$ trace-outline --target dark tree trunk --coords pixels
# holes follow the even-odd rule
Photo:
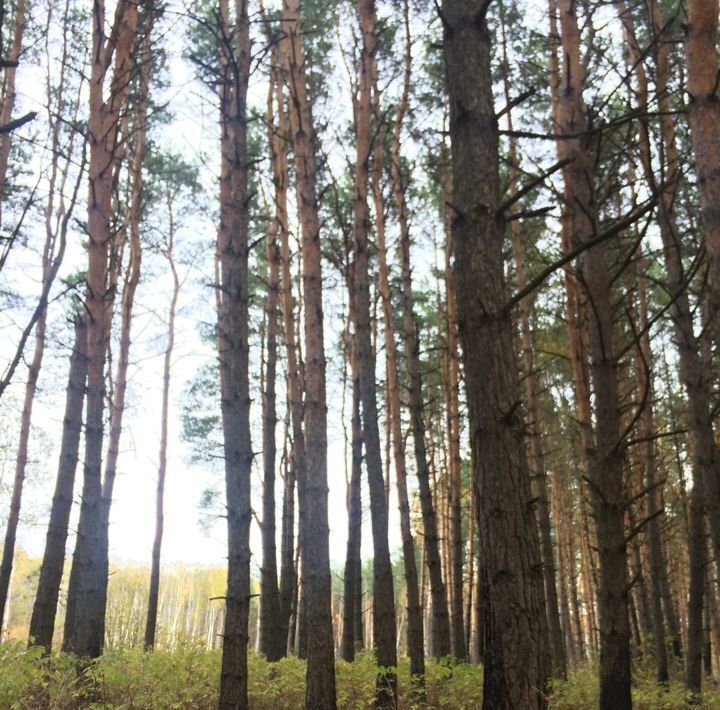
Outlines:
[[[354,660],[355,654],[362,645],[362,634],[358,638],[356,620],[361,602],[359,591],[361,587],[361,542],[362,520],[361,478],[362,470],[362,434],[360,404],[359,381],[356,352],[353,339],[350,356],[352,385],[351,460],[351,472],[348,493],[348,535],[344,579],[343,629],[340,654],[343,659],[350,662]],[[352,305],[350,319],[354,317]]]
[[[522,419],[517,412],[517,370],[513,351],[511,322],[506,313],[507,289],[504,280],[503,248],[504,227],[499,208],[498,130],[493,103],[491,69],[491,41],[482,0],[444,0],[443,7],[445,65],[450,106],[450,128],[453,168],[453,231],[459,331],[463,349],[470,436],[473,453],[478,529],[481,548],[482,595],[485,608],[485,669],[483,703],[484,709],[544,708],[548,705],[544,691],[549,670],[542,604],[542,583],[531,502],[530,480],[524,454]]]
[[[282,639],[282,618],[280,612],[280,599],[277,570],[275,507],[276,426],[277,422],[276,405],[276,379],[278,312],[278,300],[280,284],[279,262],[280,256],[276,238],[282,222],[276,215],[267,235],[267,255],[269,267],[266,304],[267,340],[266,354],[265,387],[263,394],[263,515],[261,528],[262,542],[262,555],[260,605],[259,650],[266,655],[268,661],[277,661],[283,656],[286,639]],[[276,70],[270,83],[268,98],[268,113],[269,139],[273,164],[277,164],[280,159],[278,152],[284,150],[284,140],[274,129],[274,106],[275,84],[279,79]],[[278,113],[283,111],[282,92],[279,92]],[[277,176],[280,171],[277,167],[273,172]],[[276,51],[274,65],[278,64]],[[276,192],[280,186],[276,184]]]
[[[71,356],[58,472],[51,510],[45,549],[40,570],[37,593],[33,607],[29,631],[30,645],[42,646],[49,653],[51,649],[60,587],[63,572],[69,520],[73,499],[73,493],[82,426],[82,419],[87,371],[87,331],[84,318],[77,316],[75,320],[75,340]]]

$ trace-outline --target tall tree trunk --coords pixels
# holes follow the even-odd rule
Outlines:
[[[291,427],[290,461],[287,471],[284,490],[283,513],[281,591],[281,609],[283,624],[288,630],[284,634],[288,648],[294,648],[294,629],[297,625],[297,603],[293,604],[298,582],[294,561],[294,513],[295,485],[297,484],[299,499],[304,495],[305,477],[305,440],[303,427],[302,375],[298,349],[296,345],[295,311],[293,303],[293,286],[287,209],[288,171],[288,142],[290,138],[287,113],[284,104],[283,85],[278,76],[275,91],[276,108],[274,115],[277,124],[273,126],[272,151],[272,166],[275,191],[275,213],[280,235],[280,294],[287,375],[287,398]],[[301,548],[303,536],[305,503],[301,500],[298,541]],[[290,614],[295,609],[295,624],[291,624]]]
[[[372,66],[377,44],[374,33],[375,21],[375,0],[357,0],[363,38],[358,99],[356,105],[356,154],[353,213],[354,291],[356,315],[355,321],[360,390],[362,409],[363,439],[369,487],[374,557],[373,570],[373,635],[377,662],[384,670],[378,674],[377,701],[378,707],[394,707],[396,703],[396,682],[394,669],[397,664],[395,604],[388,534],[388,518],[378,422],[377,389],[375,375],[376,360],[371,337],[371,312],[368,243],[369,220],[368,197],[369,162],[372,149],[371,133],[372,107]]]
[[[592,447],[586,450],[587,472],[597,531],[599,570],[600,662],[600,708],[618,710],[631,707],[627,563],[624,519],[626,504],[623,477],[622,449],[619,445],[620,427],[617,362],[614,344],[612,303],[606,242],[588,248],[581,258],[579,267],[588,302],[593,306],[588,309],[590,372],[595,395],[595,423]],[[586,138],[588,122],[583,96],[585,69],[580,57],[580,37],[574,0],[560,0],[557,5],[560,20],[563,63],[561,73],[552,81],[560,80],[558,98],[554,105],[554,116],[559,133],[578,137],[559,139],[557,145],[559,159],[570,161],[563,167],[564,193],[562,225],[571,246],[586,243],[597,233],[599,222],[593,187],[593,162],[590,139]]]
[[[306,517],[302,543],[303,557],[302,578],[305,621],[311,632],[307,642],[306,707],[315,710],[334,710],[336,704],[332,621],[330,601],[331,589],[329,550],[327,460],[326,367],[324,347],[320,237],[320,223],[318,211],[316,140],[310,101],[307,94],[305,68],[299,22],[300,0],[283,0],[281,19],[284,35],[280,49],[290,101],[290,121],[295,160],[299,219],[302,237],[305,351],[307,366],[305,373],[305,461]]]
[[[250,533],[251,510],[250,478],[253,455],[250,428],[249,358],[249,266],[247,144],[247,93],[251,56],[247,0],[235,0],[235,17],[231,20],[228,0],[221,0],[219,36],[220,46],[220,70],[223,81],[220,91],[221,133],[220,218],[217,240],[217,250],[220,274],[217,331],[224,444],[228,546],[228,572],[219,707],[226,710],[248,707],[248,681],[247,656],[250,597]]]
[[[371,82],[375,96],[375,112],[377,136],[374,149],[372,189],[376,221],[376,237],[379,273],[379,287],[383,316],[387,380],[386,393],[390,426],[390,438],[396,477],[407,604],[407,652],[410,659],[410,674],[416,683],[424,684],[424,634],[414,539],[412,534],[408,491],[405,443],[402,428],[398,356],[395,338],[395,332],[385,234],[385,211],[382,187],[383,155],[383,132],[379,108],[380,98],[377,88],[377,69],[374,53],[370,56],[369,67],[370,76],[362,78]],[[408,1],[404,0],[403,7],[406,29],[406,62],[400,112],[404,114],[408,99],[410,71],[409,18]],[[377,35],[374,14],[367,16],[361,13],[361,22],[364,34]]]
[[[460,660],[464,660],[466,655],[463,630],[463,548],[462,523],[462,494],[460,438],[459,389],[459,359],[457,339],[457,312],[455,278],[452,271],[451,260],[454,242],[450,239],[446,241],[445,254],[445,277],[447,312],[445,327],[446,341],[445,393],[446,405],[446,428],[448,455],[448,504],[450,512],[449,523],[449,566],[452,645],[453,655]]]
[[[286,640],[281,637],[282,625],[277,570],[275,508],[276,420],[276,372],[278,316],[278,300],[280,284],[279,263],[279,251],[276,238],[281,225],[276,215],[267,235],[268,287],[265,309],[267,326],[266,346],[265,385],[263,396],[263,514],[261,529],[262,541],[262,555],[260,605],[259,650],[271,661],[277,661],[283,656]],[[273,105],[276,92],[275,85],[279,79],[276,68],[269,84],[268,103],[269,142],[271,147],[271,159],[274,164],[280,159],[278,153],[284,149],[282,137],[278,135],[275,126]],[[282,91],[278,90],[279,103],[277,111],[283,112]],[[273,64],[277,65],[277,55]],[[275,168],[274,173],[278,174],[279,170]]]
[[[442,9],[445,62],[450,109],[450,130],[453,166],[453,224],[459,331],[463,349],[470,436],[474,459],[473,484],[475,488],[482,567],[482,592],[485,605],[485,667],[483,709],[544,708],[548,705],[544,691],[549,668],[542,605],[542,577],[539,570],[531,502],[530,480],[524,455],[522,422],[517,413],[517,375],[512,342],[512,326],[505,309],[507,297],[502,254],[504,227],[499,208],[498,128],[493,105],[491,67],[491,41],[482,0],[443,0]]]
[[[49,653],[51,649],[61,580],[63,572],[69,520],[73,499],[73,492],[80,442],[87,370],[87,329],[84,317],[75,316],[75,340],[71,355],[58,471],[51,509],[46,542],[30,624],[29,634],[30,644],[41,646]]]
[[[89,90],[89,165],[87,302],[88,365],[84,479],[79,523],[69,585],[63,650],[82,656],[97,657],[102,653],[104,643],[107,537],[103,532],[102,460],[105,393],[105,363],[109,325],[107,282],[109,256],[112,244],[112,188],[118,161],[118,140],[120,116],[131,78],[133,65],[132,53],[137,26],[137,4],[127,0],[117,2],[112,32],[105,38],[105,0],[94,0],[92,63]],[[112,63],[113,69],[108,95],[105,101],[107,73]]]
[[[161,413],[161,432],[157,483],[156,488],[156,514],[155,533],[152,550],[149,594],[144,641],[145,650],[153,650],[155,643],[159,594],[161,549],[164,526],[164,499],[167,462],[169,405],[172,357],[175,338],[175,320],[180,284],[173,253],[175,227],[171,202],[168,198],[168,240],[165,253],[173,279],[173,287],[167,322],[168,334],[163,366],[163,379]]]
[[[281,545],[280,557],[281,561],[279,590],[280,588],[280,613],[281,617],[280,626],[280,634],[282,642],[282,656],[286,655],[290,647],[290,627],[294,593],[297,578],[294,560],[295,493],[295,468],[286,449],[284,457],[283,505],[282,510]]]

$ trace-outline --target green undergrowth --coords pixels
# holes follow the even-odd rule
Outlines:
[[[172,652],[158,651],[148,654],[136,649],[113,651],[80,669],[76,658],[62,654],[54,654],[46,659],[38,649],[26,650],[23,644],[10,642],[0,645],[0,708],[10,710],[98,710],[103,707],[130,710],[207,710],[216,708],[220,671],[220,653],[189,643]],[[419,702],[410,682],[408,662],[402,661],[398,669],[399,708],[474,710],[482,706],[482,667],[466,664],[427,662],[425,698]],[[258,654],[249,653],[249,692],[253,710],[296,710],[303,707],[305,663],[293,656],[271,664]],[[377,671],[372,654],[360,654],[353,664],[337,661],[337,687],[338,707],[342,710],[364,710],[372,708]],[[553,684],[550,707],[554,710],[589,710],[598,706],[596,671],[588,668],[574,672],[567,682]],[[660,688],[648,675],[635,678],[634,707],[638,710],[673,710],[687,707],[686,694],[681,684]],[[720,690],[710,684],[704,698],[705,708],[720,710]]]

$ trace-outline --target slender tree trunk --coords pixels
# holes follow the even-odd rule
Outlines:
[[[312,630],[307,643],[306,707],[315,710],[334,710],[336,703],[332,623],[330,603],[331,586],[329,554],[327,459],[326,368],[324,348],[320,238],[320,224],[318,209],[316,143],[311,106],[306,87],[305,68],[299,22],[300,0],[283,0],[282,26],[285,33],[280,49],[290,101],[290,121],[295,159],[299,219],[302,238],[305,352],[307,364],[305,375],[305,401],[306,517],[302,543],[303,557],[302,576],[305,623]]]
[[[164,500],[167,463],[169,405],[172,357],[175,338],[175,320],[180,284],[173,254],[175,228],[171,203],[168,199],[168,241],[165,255],[168,261],[173,280],[173,288],[168,317],[168,337],[163,366],[163,380],[161,414],[161,433],[157,485],[156,486],[156,525],[151,560],[150,583],[144,642],[144,650],[153,650],[155,643],[159,594],[161,549],[164,525]]]
[[[40,645],[49,653],[51,649],[60,587],[64,564],[69,521],[73,498],[73,492],[80,442],[87,370],[87,330],[84,317],[76,316],[75,321],[75,341],[71,355],[58,471],[51,509],[45,548],[29,630],[30,645]]]
[[[401,282],[404,352],[406,361],[407,373],[408,404],[414,447],[414,452],[423,525],[423,540],[430,587],[432,618],[432,655],[437,659],[451,654],[450,629],[446,588],[443,579],[436,508],[434,503],[425,437],[426,433],[418,335],[415,321],[410,262],[410,230],[405,193],[406,187],[401,168],[401,135],[404,116],[406,111],[412,57],[410,53],[409,16],[405,13],[405,34],[404,99],[400,103],[391,135],[390,160],[392,194],[400,230]]]
[[[93,58],[89,88],[90,99],[89,128],[90,157],[89,163],[87,303],[88,365],[84,479],[79,524],[69,583],[63,650],[87,657],[98,657],[102,652],[104,643],[107,537],[103,530],[102,460],[105,393],[105,363],[109,320],[107,304],[107,272],[112,240],[112,188],[118,161],[117,144],[121,108],[124,104],[133,68],[132,52],[137,26],[137,5],[127,0],[117,2],[112,32],[107,40],[105,34],[105,4],[103,0],[93,0]],[[112,62],[113,71],[108,98],[104,100],[106,93],[106,76]]]
[[[372,103],[372,66],[377,43],[374,33],[375,21],[375,0],[357,0],[363,38],[359,92],[356,108],[356,156],[353,211],[354,291],[356,315],[355,321],[360,390],[362,409],[363,439],[370,495],[374,557],[373,572],[373,635],[377,662],[384,670],[378,675],[377,702],[378,707],[394,707],[396,703],[396,682],[394,669],[397,664],[395,604],[388,534],[388,518],[378,422],[377,390],[375,376],[375,356],[371,336],[370,279],[368,257],[368,237],[369,225],[368,192],[369,162],[372,149],[371,135]]]
[[[284,456],[284,477],[280,560],[281,558],[280,581],[280,602],[282,654],[286,656],[290,643],[290,626],[293,603],[293,598],[297,575],[294,563],[295,490],[295,468],[286,449]]]
[[[549,669],[542,605],[542,577],[538,572],[539,551],[535,549],[530,480],[524,455],[522,422],[517,413],[517,375],[512,342],[512,325],[504,309],[507,298],[502,253],[504,227],[499,209],[498,129],[493,105],[491,67],[491,41],[482,0],[443,0],[442,13],[445,27],[444,50],[450,110],[450,130],[453,165],[453,230],[459,330],[463,348],[471,444],[474,456],[477,515],[482,564],[482,592],[485,605],[485,667],[483,708],[546,708],[547,702],[544,690]]]
[[[361,494],[362,452],[362,434],[358,366],[354,336],[350,345],[350,356],[352,387],[351,420],[351,468],[348,492],[348,535],[344,579],[343,631],[340,656],[345,660],[352,662],[358,649],[358,643],[362,637],[357,636],[356,620],[361,602],[359,591],[361,587],[360,551],[362,523]],[[354,310],[352,302],[352,285],[349,283],[351,292],[350,323],[354,321]]]
[[[267,257],[269,266],[268,291],[266,302],[267,337],[265,384],[263,395],[263,517],[261,529],[263,551],[261,573],[259,650],[271,661],[279,660],[284,654],[285,639],[281,638],[281,622],[276,551],[275,498],[276,430],[277,418],[275,402],[278,316],[278,298],[280,285],[279,262],[279,250],[275,240],[281,224],[276,215],[267,235]],[[271,158],[274,164],[279,160],[278,152],[285,149],[280,143],[283,139],[274,129],[274,106],[275,84],[278,80],[276,69],[269,85],[268,108],[269,140],[271,148]],[[278,113],[283,111],[282,92],[278,90],[279,98]],[[274,169],[276,175],[280,170]]]
[[[448,504],[450,512],[449,523],[449,578],[453,581],[450,585],[451,633],[453,655],[459,660],[464,660],[466,656],[463,629],[463,548],[462,523],[462,495],[460,439],[459,390],[459,362],[457,338],[457,312],[455,280],[451,265],[453,242],[451,238],[446,242],[445,255],[445,279],[447,306],[446,331],[446,429],[448,449]]]
[[[283,528],[283,561],[281,580],[282,617],[289,630],[286,635],[288,648],[295,649],[295,629],[298,625],[296,599],[294,605],[292,599],[297,595],[298,581],[293,556],[295,483],[300,504],[299,519],[298,546],[302,547],[305,505],[304,501],[305,479],[305,438],[303,428],[302,371],[299,350],[296,345],[295,309],[293,303],[293,285],[287,211],[289,125],[283,97],[283,86],[278,77],[276,88],[276,110],[274,114],[277,124],[273,127],[272,158],[273,180],[275,187],[275,208],[280,237],[280,280],[283,332],[286,360],[288,388],[288,407],[290,411],[291,437],[289,475],[285,481]],[[290,613],[294,609],[295,623],[290,623]]]

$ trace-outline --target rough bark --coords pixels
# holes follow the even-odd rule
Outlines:
[[[236,0],[232,21],[228,0],[222,0],[220,7],[220,70],[223,81],[220,91],[221,156],[220,191],[220,222],[217,239],[219,268],[217,330],[224,451],[228,545],[228,572],[219,707],[228,709],[248,708],[248,681],[247,656],[250,595],[250,542],[249,537],[251,514],[250,480],[253,455],[250,429],[249,355],[249,232],[247,154],[247,94],[251,57],[247,0]]]
[[[506,291],[502,250],[504,227],[499,208],[498,128],[493,105],[491,70],[491,41],[482,0],[444,0],[442,7],[444,27],[444,53],[450,109],[450,129],[453,169],[453,230],[459,331],[462,344],[471,442],[474,459],[473,483],[476,488],[477,519],[482,561],[482,592],[485,605],[485,666],[483,708],[546,708],[544,690],[549,668],[541,602],[542,577],[538,566],[538,550],[534,549],[530,481],[524,454],[522,421],[517,411],[517,371],[514,359],[511,322],[505,309]]]
[[[75,320],[75,340],[71,355],[58,471],[51,509],[45,548],[39,574],[38,587],[33,607],[29,632],[29,644],[41,646],[49,653],[51,649],[60,587],[63,571],[70,514],[73,500],[73,492],[80,442],[87,370],[87,332],[85,319],[78,316]]]
[[[305,67],[299,23],[300,0],[283,0],[281,19],[284,33],[280,50],[290,102],[290,122],[295,161],[299,219],[302,239],[305,353],[305,461],[306,517],[303,544],[302,584],[305,622],[312,631],[307,640],[306,706],[315,710],[334,710],[336,703],[331,606],[331,584],[329,558],[327,459],[326,364],[324,349],[321,254],[320,247],[321,232],[318,207],[316,141],[310,99],[306,89]]]

